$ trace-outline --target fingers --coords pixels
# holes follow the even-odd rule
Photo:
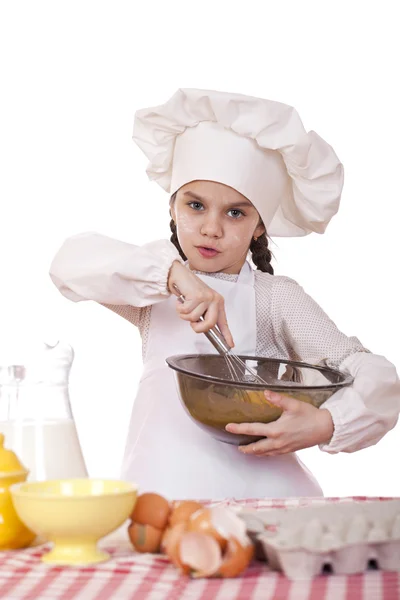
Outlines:
[[[239,449],[242,454],[249,454],[255,456],[275,456],[279,454],[285,454],[288,450],[285,442],[280,435],[274,435],[272,438],[270,434],[269,437],[243,446],[239,446]],[[252,423],[252,425],[264,425],[261,423]],[[261,431],[260,427],[257,431]],[[256,435],[263,435],[262,434],[254,434]],[[268,427],[265,424],[264,427]],[[272,433],[275,434],[274,430]]]
[[[263,436],[264,439],[245,445],[239,447],[239,450],[244,454],[258,456],[273,456],[283,454],[289,452],[278,426],[275,422],[270,424],[254,423],[228,424],[225,429],[232,433],[246,435]]]
[[[177,312],[181,315],[190,315],[198,306],[203,305],[206,307],[203,311],[202,315],[210,305],[215,302],[219,302],[222,297],[216,292],[210,288],[206,286],[200,290],[196,289],[191,297],[186,297],[184,303],[178,302],[177,307]]]
[[[239,423],[241,424],[230,423],[224,428],[228,431],[232,433],[246,435],[250,435],[268,437],[274,437],[274,428],[272,424],[256,423]]]
[[[191,322],[195,322],[199,321],[206,311],[208,307],[205,302],[201,302],[201,303],[197,305],[190,311],[183,312],[183,310],[178,310],[179,315],[181,319]]]
[[[229,328],[225,311],[224,301],[218,305],[219,306],[217,318],[217,324],[228,345],[232,348],[234,347],[234,342],[233,337]]]
[[[211,329],[216,323],[218,312],[218,308],[215,304],[211,304],[208,308],[204,315],[203,314],[204,321],[197,322],[191,323],[193,330],[197,333],[203,333]]]
[[[178,301],[177,306],[177,311],[182,318],[191,314],[197,307],[201,305],[201,306],[208,307],[211,301],[211,299],[205,297],[203,298],[197,298],[190,300],[186,299],[183,304]],[[205,307],[203,311],[205,311]]]
[[[207,292],[204,299],[200,301],[198,297],[192,300],[187,300],[182,304],[178,302],[176,309],[181,319],[190,322],[193,329],[196,333],[203,333],[217,325],[229,346],[234,348],[234,341],[228,325],[225,311],[224,300],[222,296],[210,290],[210,293]],[[204,320],[200,320],[202,316]]]
[[[303,407],[304,403],[294,398],[274,392],[270,390],[265,390],[264,394],[267,400],[271,403],[285,411],[295,412]]]
[[[276,439],[269,439],[263,439],[256,442],[245,445],[239,447],[240,452],[244,454],[258,456],[273,456],[283,454],[289,451],[284,442],[280,438]]]

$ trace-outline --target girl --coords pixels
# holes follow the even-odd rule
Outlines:
[[[321,488],[295,454],[297,450],[316,445],[326,452],[352,452],[376,443],[396,424],[400,407],[400,383],[394,366],[381,356],[370,353],[357,338],[345,336],[294,280],[273,275],[267,236],[299,236],[315,232],[322,233],[338,209],[343,182],[343,168],[332,148],[313,132],[307,133],[294,109],[283,104],[234,94],[182,89],[163,106],[137,111],[133,137],[150,160],[147,173],[170,193],[171,240],[159,240],[140,247],[96,234],[83,234],[67,239],[53,260],[50,277],[63,295],[74,301],[95,300],[139,327],[142,336],[144,369],[133,408],[121,477],[137,481],[142,491],[155,490],[172,498],[277,497],[322,495]],[[239,448],[218,442],[196,426],[185,414],[178,398],[172,371],[166,366],[165,357],[182,353],[208,353],[216,351],[202,333],[217,324],[236,353],[328,364],[354,376],[353,386],[337,392],[319,409],[289,397],[266,393],[269,400],[284,409],[282,415],[274,424],[228,424],[227,430],[266,437],[261,441]],[[175,283],[186,299],[181,305],[173,293]],[[250,251],[256,271],[246,259]]]

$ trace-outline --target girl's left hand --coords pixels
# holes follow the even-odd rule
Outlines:
[[[264,392],[268,401],[283,409],[283,413],[277,421],[266,424],[255,423],[228,424],[225,429],[231,433],[263,436],[267,438],[244,446],[240,446],[239,450],[243,453],[258,456],[272,456],[294,452],[301,449],[324,443],[328,443],[333,434],[334,428],[333,422],[329,411],[325,409],[319,409],[307,403],[268,390]]]

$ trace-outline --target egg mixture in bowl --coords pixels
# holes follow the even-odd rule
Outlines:
[[[324,366],[318,366],[300,362],[259,357],[239,356],[243,361],[254,370],[267,384],[262,385],[249,381],[247,374],[243,373],[239,382],[233,381],[230,369],[224,357],[218,354],[173,355],[165,360],[174,371],[179,397],[186,411],[195,423],[218,440],[236,445],[246,444],[259,438],[252,436],[229,433],[224,428],[229,423],[258,422],[267,423],[278,419],[282,411],[267,400],[263,393],[265,388],[311,404],[318,408],[337,391],[352,384],[353,378],[349,375]]]

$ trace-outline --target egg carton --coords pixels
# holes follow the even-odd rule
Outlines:
[[[313,578],[328,569],[336,574],[348,575],[363,572],[372,564],[383,570],[392,571],[400,571],[400,500],[388,500],[376,502],[337,503],[304,507],[258,511],[243,511],[240,516],[246,521],[248,533],[256,544],[256,556],[267,561],[271,569],[283,571],[288,578],[293,579]]]

